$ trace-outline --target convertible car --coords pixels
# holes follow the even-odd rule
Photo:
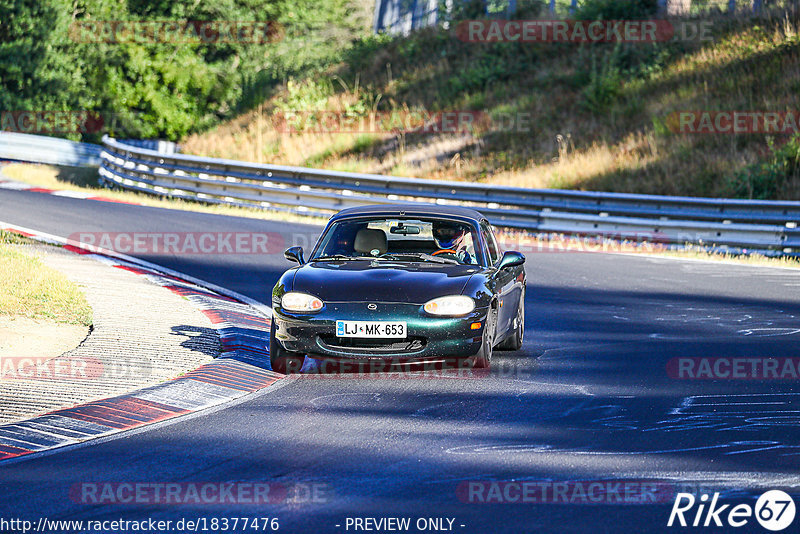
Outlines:
[[[482,368],[489,367],[494,349],[518,350],[522,345],[524,332],[525,257],[517,251],[501,253],[489,222],[475,210],[454,207],[387,205],[345,209],[332,217],[307,259],[301,247],[291,247],[284,256],[300,265],[285,272],[272,291],[273,313],[270,343],[271,368],[280,373],[296,372],[302,367],[305,357],[342,362],[409,364],[429,362],[452,362]]]

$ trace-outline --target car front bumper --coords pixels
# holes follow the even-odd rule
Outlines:
[[[480,350],[488,308],[477,308],[468,315],[460,317],[435,317],[424,312],[421,305],[392,303],[378,303],[375,310],[369,310],[366,303],[327,303],[324,309],[314,314],[301,314],[288,312],[276,305],[273,310],[273,320],[276,326],[276,338],[286,350],[307,355],[313,358],[343,361],[362,361],[419,362],[466,358],[474,355]],[[407,337],[403,340],[385,340],[336,338],[336,320],[359,321],[405,321],[407,325]],[[473,326],[480,322],[479,329]]]

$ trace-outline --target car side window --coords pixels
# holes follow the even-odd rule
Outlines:
[[[500,258],[498,245],[491,227],[484,221],[481,224],[481,231],[488,248],[489,258],[492,265],[496,264]]]

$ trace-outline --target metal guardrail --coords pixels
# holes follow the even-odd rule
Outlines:
[[[650,240],[679,245],[690,243],[739,252],[745,249],[795,255],[800,253],[800,201],[764,201],[679,197],[558,190],[543,190],[407,178],[262,164],[178,154],[166,154],[122,143],[105,136],[100,176],[109,185],[164,196],[216,203],[325,216],[347,207],[381,203],[414,203],[470,206],[485,214],[495,226],[536,232],[596,236],[613,236],[620,239]]]
[[[180,147],[176,143],[168,141],[155,139],[139,140],[126,139],[124,140],[117,140],[124,144],[156,151],[163,154],[172,154],[180,152]]]
[[[99,144],[80,143],[58,138],[18,133],[0,132],[0,159],[4,159],[70,166],[99,166],[101,162],[100,155],[102,148]]]

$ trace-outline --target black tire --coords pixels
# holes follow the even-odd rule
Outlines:
[[[496,311],[491,313],[490,319],[488,317],[484,333],[482,346],[478,354],[470,358],[471,367],[478,369],[490,369],[494,345],[496,322]]]
[[[524,291],[521,295],[519,308],[514,320],[515,332],[497,346],[497,349],[502,350],[515,351],[521,349],[524,340],[525,318],[525,310]]]
[[[276,338],[276,328],[274,320],[271,325],[269,350],[271,367],[273,371],[283,374],[287,374],[298,373],[302,367],[305,359],[305,355],[288,351],[280,344]]]

